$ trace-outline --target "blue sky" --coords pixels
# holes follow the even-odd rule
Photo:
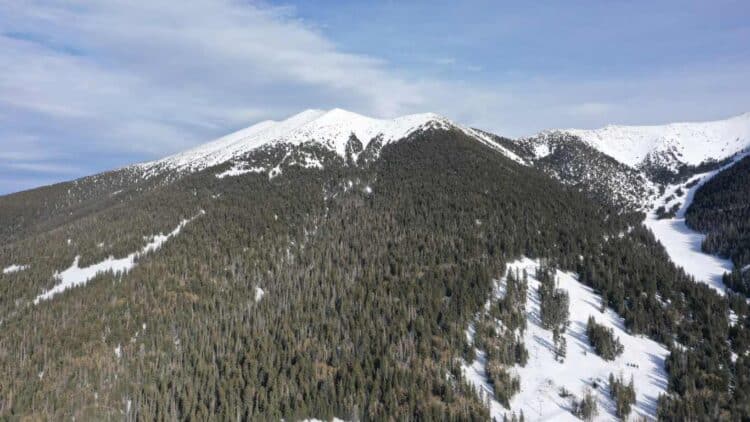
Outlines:
[[[256,2],[233,0],[198,0],[182,3],[163,0],[78,2],[59,0],[21,2],[0,0],[0,194],[52,183],[170,154],[264,119],[280,119],[307,108],[343,108],[380,118],[431,110],[463,123],[515,137],[554,127],[596,127],[608,124],[658,124],[663,122],[719,119],[750,110],[750,6],[741,1],[564,1],[510,2],[488,1],[342,1]]]

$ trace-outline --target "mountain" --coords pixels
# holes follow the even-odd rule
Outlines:
[[[733,271],[733,264],[743,266],[746,259],[737,259],[746,249],[745,243],[737,238],[720,249],[711,245],[716,243],[705,222],[700,226],[695,218],[685,220],[693,199],[710,179],[732,167],[750,152],[750,112],[726,120],[692,123],[676,123],[658,126],[612,126],[591,130],[568,129],[544,131],[534,136],[515,140],[500,138],[495,139],[536,168],[598,202],[619,208],[625,212],[637,211],[645,214],[645,223],[665,247],[672,260],[697,279],[713,287],[720,293],[725,291],[724,275]],[[737,287],[742,283],[729,282]],[[746,291],[743,286],[736,291]]]
[[[144,172],[147,176],[165,171],[196,171],[242,158],[245,154],[260,148],[270,149],[276,146],[292,147],[309,146],[321,147],[337,155],[342,159],[356,161],[360,154],[369,148],[368,158],[376,158],[383,146],[408,138],[411,134],[428,130],[445,130],[454,128],[498,150],[503,150],[500,146],[486,140],[483,134],[473,129],[460,126],[441,116],[431,113],[409,115],[390,120],[375,119],[340,109],[327,110],[307,110],[282,121],[265,121],[195,148],[160,160],[139,165],[135,167]],[[320,163],[307,156],[311,161],[304,161],[297,164],[320,167]],[[271,169],[260,167],[253,167],[253,172],[267,171]],[[510,151],[503,151],[506,155],[517,160]],[[284,162],[276,164],[288,164]]]
[[[619,126],[611,125],[600,129],[588,130],[572,129],[544,131],[537,135],[509,143],[514,144],[520,155],[564,183],[582,186],[601,196],[610,197],[619,205],[643,211],[650,210],[657,197],[666,187],[686,180],[691,176],[717,168],[731,159],[750,150],[750,112],[724,120],[692,123],[675,123],[657,126]]]
[[[592,198],[582,185],[570,187],[539,169],[527,146],[428,113],[381,121],[341,110],[310,111],[279,122],[264,122],[172,157],[0,198],[0,419],[151,419],[332,420],[483,420],[506,417],[594,418],[737,419],[750,415],[748,303],[732,295],[721,295],[676,267],[637,213]],[[587,145],[566,154],[574,161],[578,150],[597,155],[600,168],[626,166]]]
[[[690,123],[675,123],[658,126],[620,126],[612,125],[593,130],[565,130],[564,132],[580,138],[583,142],[626,165],[643,170],[653,178],[658,178],[662,175],[678,176],[686,168],[694,168],[722,161],[748,149],[750,145],[750,112],[724,120]]]

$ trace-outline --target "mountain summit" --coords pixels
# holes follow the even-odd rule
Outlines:
[[[155,161],[145,163],[135,166],[149,174],[164,170],[197,171],[241,157],[251,151],[261,148],[281,145],[294,146],[317,144],[345,159],[347,145],[352,138],[356,138],[365,150],[372,141],[378,140],[379,147],[407,138],[414,133],[427,130],[441,129],[445,130],[456,129],[464,132],[468,135],[497,149],[502,149],[481,132],[457,124],[435,113],[412,114],[391,119],[376,119],[338,108],[329,110],[309,109],[281,121],[264,121],[183,152]],[[514,155],[505,149],[506,155]]]

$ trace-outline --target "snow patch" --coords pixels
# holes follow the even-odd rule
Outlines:
[[[626,381],[633,377],[636,393],[636,401],[631,418],[638,415],[650,418],[656,417],[658,395],[667,391],[668,380],[663,363],[670,352],[662,345],[644,337],[629,334],[624,327],[624,321],[610,308],[603,313],[599,311],[601,299],[592,289],[578,282],[574,273],[556,271],[559,288],[566,290],[570,298],[570,324],[564,335],[567,342],[567,355],[563,363],[555,361],[552,332],[541,328],[537,290],[539,283],[534,276],[539,263],[526,257],[509,264],[508,268],[513,271],[526,271],[529,275],[528,293],[526,306],[528,322],[523,341],[530,355],[525,367],[515,366],[509,371],[520,377],[521,390],[510,400],[510,409],[504,408],[494,397],[494,392],[486,374],[486,358],[483,351],[477,350],[476,360],[462,367],[466,380],[482,392],[489,402],[491,417],[502,420],[504,415],[523,411],[526,420],[578,420],[572,413],[569,399],[560,397],[559,392],[562,387],[580,399],[585,388],[591,388],[598,402],[599,414],[595,420],[616,420],[614,405],[609,397],[608,378],[610,373],[616,376],[622,374]],[[597,355],[589,343],[586,334],[588,316],[594,316],[599,323],[613,329],[615,334],[624,346],[624,353],[612,361],[606,361]],[[504,277],[496,287],[494,295],[503,295]],[[466,338],[473,340],[473,327],[469,327]],[[599,386],[596,390],[591,386],[595,380]]]
[[[166,241],[175,236],[189,223],[198,216],[192,218],[183,220],[173,231],[167,234],[156,234],[140,251],[132,253],[124,258],[116,259],[112,256],[98,263],[82,268],[78,266],[80,256],[76,256],[71,266],[62,272],[55,274],[55,278],[59,279],[59,283],[51,289],[41,294],[34,299],[34,304],[38,304],[40,301],[50,299],[55,295],[75,286],[82,285],[101,273],[110,272],[117,274],[126,273],[135,267],[137,259],[159,249]],[[202,215],[206,212],[202,210],[198,215]]]
[[[215,177],[221,179],[227,177],[234,177],[242,175],[249,173],[262,173],[266,171],[266,169],[262,167],[248,167],[243,163],[236,163],[229,169],[223,172],[216,174]]]
[[[2,271],[3,274],[9,274],[26,270],[31,266],[27,265],[22,265],[14,264],[7,267],[5,267]]]

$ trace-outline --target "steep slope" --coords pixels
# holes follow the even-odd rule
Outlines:
[[[750,112],[726,120],[694,123],[677,123],[660,126],[613,126],[592,130],[580,130],[574,129],[545,131],[533,137],[503,142],[514,144],[514,150],[535,166],[558,180],[583,192],[595,200],[620,207],[627,211],[639,211],[646,214],[646,223],[666,247],[670,257],[698,280],[705,282],[723,293],[722,276],[733,268],[728,261],[702,252],[703,235],[695,232],[685,225],[684,216],[690,206],[694,193],[711,178],[730,167],[747,153],[750,146]]]
[[[626,201],[629,209],[650,210],[654,202],[656,189],[664,190],[667,186],[683,182],[693,175],[706,172],[716,168],[750,148],[750,112],[726,120],[694,123],[676,123],[659,126],[608,126],[600,129],[588,130],[573,129],[545,131],[532,137],[520,139],[516,143],[524,153],[523,157],[543,168],[564,183],[571,185],[583,185],[600,194],[614,198],[617,202]],[[576,158],[580,162],[574,172],[564,170]],[[561,159],[555,156],[572,150]],[[595,182],[588,180],[593,173]]]
[[[404,139],[389,138],[381,127],[356,132],[359,118],[346,119],[332,137],[323,113],[288,133],[316,123],[321,130],[260,140],[249,135],[228,143],[231,154],[214,147],[132,171],[138,175],[118,202],[94,198],[90,210],[43,227],[31,224],[21,237],[0,244],[0,268],[13,268],[0,276],[0,417],[11,419],[245,419],[249,420],[354,419],[486,420],[491,413],[461,373],[461,362],[473,361],[465,332],[492,294],[494,280],[505,274],[505,266],[524,254],[574,274],[620,316],[627,332],[651,337],[667,346],[668,394],[659,398],[659,417],[706,419],[748,414],[746,327],[737,324],[730,338],[730,301],[695,283],[667,261],[664,251],[634,217],[601,205],[518,162],[524,159],[481,132],[444,123],[432,116],[409,126]],[[72,288],[55,290],[73,272],[115,262],[127,264],[127,271],[99,273]],[[482,329],[481,342],[497,346],[487,355],[491,367],[504,357],[498,352],[506,342],[500,333]],[[25,194],[34,209],[43,209],[44,190]],[[733,306],[737,321],[747,320],[748,309]]]
[[[620,162],[579,140],[576,136],[563,132],[545,132],[534,138],[521,139],[517,141],[499,141],[506,145],[510,143],[515,144],[519,154],[536,167],[557,180],[587,194],[592,199],[629,211],[643,211],[647,206],[643,198],[651,198],[656,192],[656,185],[640,171]]]
[[[634,413],[647,418],[656,418],[658,396],[666,392],[667,375],[664,371],[664,364],[668,351],[661,345],[648,339],[628,333],[623,322],[613,310],[601,310],[601,298],[589,288],[579,283],[574,274],[557,270],[554,274],[560,288],[570,296],[570,314],[568,327],[561,335],[568,346],[564,357],[557,357],[554,333],[542,327],[539,294],[539,261],[523,258],[508,264],[510,274],[527,274],[525,308],[527,324],[521,334],[529,350],[528,360],[524,365],[516,364],[510,369],[520,380],[519,392],[509,402],[507,408],[493,397],[495,393],[487,376],[485,351],[477,351],[478,359],[463,368],[474,385],[491,397],[491,416],[499,420],[523,414],[527,420],[579,420],[573,413],[574,404],[588,391],[594,396],[599,410],[597,420],[616,420],[614,403],[609,394],[607,381],[610,374],[634,380],[636,399]],[[623,346],[623,353],[612,360],[607,360],[596,354],[587,337],[586,331],[587,321],[591,316],[611,329]],[[507,276],[498,281],[488,306],[505,295],[508,280]],[[470,329],[469,334],[473,347],[475,330]]]

